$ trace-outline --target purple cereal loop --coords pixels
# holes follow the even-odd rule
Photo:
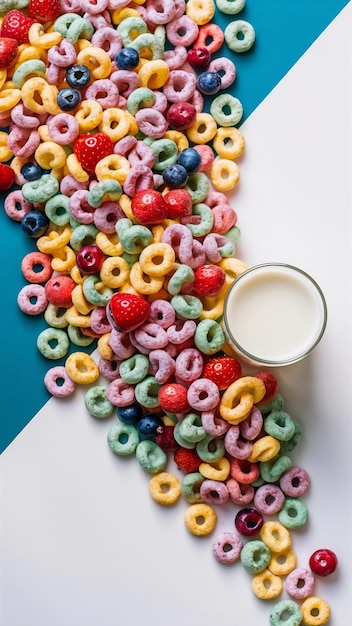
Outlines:
[[[28,158],[33,155],[35,151],[38,147],[41,141],[39,133],[35,130],[25,129],[27,128],[14,127],[9,134],[7,140],[7,144],[8,148],[12,151],[15,156],[20,157]]]
[[[201,417],[202,425],[206,433],[216,437],[224,435],[230,427],[229,423],[216,414],[214,410],[210,411],[206,411],[202,412]]]
[[[236,224],[237,220],[237,215],[235,211],[230,206],[224,205],[219,205],[211,209],[213,216],[213,232],[220,234],[225,234],[230,228]]]
[[[190,100],[192,97],[196,88],[196,76],[183,70],[171,70],[169,77],[163,87],[163,92],[169,101],[173,103],[178,102],[182,102]]]
[[[90,16],[100,14],[107,9],[108,5],[108,0],[79,0],[80,2],[81,10],[88,13]],[[92,40],[92,45],[99,45],[95,43],[94,44]]]
[[[26,200],[23,196],[21,190],[15,190],[15,191],[8,193],[4,201],[4,209],[9,218],[13,219],[12,220],[20,222],[25,215],[30,211],[33,210],[33,204]]]
[[[302,467],[294,466],[288,471],[281,475],[279,482],[281,489],[286,496],[293,497],[295,498],[304,495],[308,489],[310,484],[310,478],[307,472]]]
[[[104,10],[101,14],[96,15],[92,15],[89,13],[84,13],[83,18],[89,21],[97,32],[100,29],[111,27],[113,26],[110,14],[108,10]]]
[[[194,348],[187,348],[182,350],[179,354],[176,359],[175,369],[175,373],[179,380],[191,383],[201,377],[204,363],[202,353],[198,349]]]
[[[114,358],[111,360],[101,357],[98,362],[98,368],[101,375],[105,377],[108,381],[112,381],[119,377],[119,366],[120,362],[118,359]]]
[[[156,110],[152,108],[145,108],[137,111],[135,115],[135,119],[137,123],[139,130],[149,137],[157,139],[162,138],[168,128],[168,123],[164,116],[161,112]]]
[[[223,482],[209,479],[205,479],[200,486],[200,494],[204,502],[210,504],[226,504],[229,500],[229,493],[226,484]]]
[[[187,47],[191,46],[197,38],[199,33],[199,29],[197,25],[191,18],[186,15],[179,16],[181,17],[173,19],[167,24],[166,29],[166,35],[171,44],[175,46],[179,46],[179,45]]]
[[[121,407],[126,406],[133,403],[135,400],[134,386],[130,385],[122,380],[121,377],[111,381],[106,391],[106,396],[109,401],[115,406]]]
[[[175,70],[179,69],[186,63],[187,59],[187,49],[183,46],[176,46],[173,50],[169,50],[165,51],[164,56],[164,60],[167,64],[171,70]]]
[[[252,502],[254,494],[254,488],[249,484],[242,484],[232,478],[230,478],[225,482],[229,492],[230,498],[235,504],[246,505]]]
[[[135,147],[137,143],[137,139],[131,135],[127,135],[118,141],[114,144],[114,154],[116,154],[129,158],[129,154],[131,150]]]
[[[94,216],[94,223],[97,228],[101,231],[107,234],[111,234],[115,233],[115,226],[118,220],[125,217],[125,215],[122,210],[119,204],[115,202],[110,201],[106,201],[97,208],[95,209]]]
[[[131,197],[135,196],[135,193],[144,189],[149,189],[153,187],[153,173],[151,169],[145,165],[139,164],[131,167],[124,182],[123,187],[124,193]]]
[[[175,252],[176,256],[179,256],[179,252],[181,245],[181,243],[186,253],[187,248],[191,249],[193,238],[191,233],[187,227],[180,224],[174,224],[167,227],[162,235],[162,242],[167,243],[172,247]]]
[[[60,68],[66,68],[72,65],[76,62],[77,55],[76,51],[74,47],[67,39],[63,38],[59,44],[49,49],[47,54],[47,58],[50,64],[54,65]]]
[[[60,193],[69,197],[72,196],[75,191],[87,189],[88,187],[88,182],[80,182],[75,179],[72,175],[67,175],[63,177],[60,183]]]
[[[141,345],[137,340],[135,336],[134,331],[129,332],[129,338],[130,342],[137,352],[138,352],[145,355],[149,355],[150,350]],[[167,349],[167,348],[168,347],[164,348]]]
[[[90,324],[92,331],[100,335],[111,332],[112,328],[107,317],[106,307],[95,307],[92,311],[90,317]]]
[[[134,332],[134,336],[138,343],[144,348],[149,350],[155,350],[163,348],[168,344],[168,336],[166,331],[158,324],[150,322],[146,322],[137,328]]]
[[[90,205],[89,206],[88,197],[89,193],[88,190],[76,190],[72,195],[69,200],[69,209],[73,217],[83,224],[89,224],[93,223],[94,219],[94,212],[96,209]]]
[[[168,352],[164,350],[159,349],[157,350],[152,350],[149,354],[150,372],[158,383],[163,384],[167,382],[171,377],[174,373],[175,369],[175,362]]]
[[[232,85],[236,78],[236,68],[233,62],[225,57],[220,57],[216,59],[213,59],[208,66],[207,71],[211,72],[215,72],[219,74],[221,78],[221,89],[227,89],[231,85]]]
[[[78,136],[80,131],[78,122],[74,116],[64,113],[59,113],[59,114],[48,117],[47,124],[49,134],[52,140],[60,145],[69,145],[73,143]]]
[[[239,559],[243,544],[241,539],[236,533],[226,532],[221,532],[218,536],[212,545],[212,549],[215,559],[221,563],[229,564],[233,563]]]
[[[279,487],[275,485],[271,484],[264,484],[258,488],[254,496],[254,506],[261,514],[266,515],[271,515],[275,514],[279,512],[283,506],[285,501],[285,496]]]
[[[159,324],[162,328],[166,329],[171,326],[175,322],[176,314],[174,309],[172,305],[167,301],[157,299],[151,303],[148,317],[148,321]]]
[[[315,581],[314,574],[310,571],[306,569],[300,568],[296,568],[287,575],[285,582],[285,588],[288,595],[297,600],[302,600],[311,596],[312,596],[314,589],[315,585]]]
[[[188,390],[187,395],[188,402],[191,407],[192,408],[200,412],[212,410],[217,406],[220,400],[220,393],[216,384],[208,379],[202,378],[192,382]]]
[[[204,107],[204,98],[202,94],[196,89],[195,90],[192,96],[188,101],[191,104],[195,107],[196,111],[196,112],[200,113],[203,111]],[[199,168],[197,171],[201,171]]]
[[[186,4],[185,0],[174,0],[175,10],[175,18],[182,16],[185,12],[186,8]]]
[[[223,205],[230,206],[227,198],[225,194],[221,192],[215,191],[210,191],[207,196],[204,202],[211,209],[219,205]]]
[[[205,238],[203,242],[203,246],[205,251],[206,256],[211,263],[216,264],[223,258],[218,249],[230,243],[228,238],[222,236],[216,233],[209,233]]]
[[[167,329],[167,336],[170,343],[178,345],[183,343],[189,339],[193,337],[196,329],[196,323],[192,320],[177,320],[174,324]]]
[[[120,95],[127,99],[130,94],[136,89],[140,86],[140,79],[137,73],[132,71],[124,70],[113,71],[110,75],[110,80],[118,87]]]
[[[48,370],[44,377],[44,384],[47,390],[52,396],[60,398],[66,397],[70,395],[75,391],[76,385],[68,375],[64,366],[54,366]]]
[[[154,164],[155,160],[155,154],[151,149],[144,141],[138,140],[132,148],[129,153],[127,157],[132,167],[142,165],[152,168]]]
[[[49,84],[54,85],[60,84],[65,80],[66,70],[65,68],[61,68],[58,66],[54,64],[50,64],[47,69],[46,74],[46,79]]]
[[[131,345],[130,338],[128,334],[112,329],[108,342],[115,355],[121,360],[126,359],[133,355],[136,351],[133,345]]]
[[[191,248],[187,248],[184,243],[184,241],[181,241],[179,252],[179,258],[182,264],[188,265],[192,269],[196,269],[202,265],[204,265],[206,256],[204,248],[200,241],[193,239],[192,242]]]
[[[81,11],[81,7],[80,0],[61,0],[61,8],[63,13],[80,13]]]
[[[248,417],[239,424],[240,430],[243,438],[251,441],[257,438],[260,434],[262,429],[263,423],[263,418],[261,413],[259,409],[255,406],[253,406],[250,413]]]
[[[161,91],[157,90],[153,90],[154,97],[153,108],[157,110],[162,113],[163,113],[167,110],[168,106],[167,98],[166,97]]]
[[[23,287],[18,294],[17,298],[17,302],[20,309],[23,313],[29,315],[37,315],[43,313],[47,307],[48,303],[44,286],[39,284],[30,284]]]
[[[224,440],[225,449],[232,457],[240,460],[244,460],[248,458],[252,452],[252,444],[248,441],[246,441],[240,438],[240,429],[238,425],[232,425],[226,433]]]
[[[111,107],[117,107],[118,105],[120,95],[118,87],[112,81],[108,79],[101,79],[96,81],[87,87],[85,95],[85,99],[92,100],[98,103],[103,109],[107,109]]]
[[[147,0],[145,4],[146,12],[146,16],[147,20],[153,24],[157,25],[161,25],[168,24],[172,20],[173,20],[176,13],[176,8],[175,3],[171,0]]]
[[[35,129],[41,124],[39,117],[34,114],[35,113],[25,108],[22,102],[21,102],[12,109],[11,114],[11,119],[13,123],[22,128]]]

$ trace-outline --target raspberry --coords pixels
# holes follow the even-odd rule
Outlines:
[[[199,457],[195,449],[186,449],[181,447],[176,450],[174,454],[174,460],[179,470],[185,473],[189,473],[197,471],[202,461]]]

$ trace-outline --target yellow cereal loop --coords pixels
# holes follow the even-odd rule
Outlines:
[[[63,248],[69,243],[72,232],[72,228],[66,227],[61,230],[53,230],[49,232],[45,235],[37,239],[36,245],[38,249],[42,252],[47,254],[51,254],[54,256]]]
[[[196,144],[205,144],[211,141],[215,137],[217,130],[217,125],[215,121],[209,113],[203,112],[201,113],[197,113],[196,120],[193,125],[186,130],[186,134],[189,140]]]
[[[79,39],[75,42],[74,46],[76,50],[77,53],[87,48],[92,47],[92,45],[90,41],[85,39]]]
[[[254,404],[258,403],[264,396],[266,392],[264,383],[258,378],[250,376],[246,376],[238,379],[230,385],[223,395],[220,404],[220,416],[232,424],[237,424],[245,419],[249,414]]]
[[[140,294],[146,295],[158,293],[163,286],[163,278],[152,277],[148,275],[144,274],[141,266],[139,262],[136,262],[131,269],[130,274],[130,282],[133,288]]]
[[[105,254],[113,257],[122,255],[124,251],[123,247],[119,241],[118,235],[115,233],[108,234],[101,231],[98,231],[96,238],[96,244]]]
[[[162,240],[162,236],[164,232],[164,228],[160,225],[154,225],[156,226],[152,226],[150,230],[151,230],[153,238],[152,244],[153,243],[160,243]]]
[[[69,173],[74,177],[77,182],[87,182],[89,179],[89,175],[82,167],[74,153],[72,153],[67,157],[66,164]]]
[[[137,10],[127,7],[121,7],[123,8],[118,8],[113,11],[111,17],[114,25],[118,25],[123,20],[130,17],[135,17],[140,18],[140,14]],[[142,3],[146,0],[143,0],[143,2],[137,1],[139,2],[135,2],[135,4],[144,4]]]
[[[71,325],[77,327],[86,328],[90,328],[90,315],[84,315],[79,313],[75,306],[73,306],[66,310],[66,321]]]
[[[84,279],[77,265],[74,265],[70,271],[70,275],[76,284],[82,284]]]
[[[48,142],[52,141],[48,128],[46,124],[42,125],[40,125],[37,130],[38,133],[40,137],[43,142]]]
[[[98,181],[109,179],[117,180],[122,186],[126,179],[131,166],[128,160],[124,157],[116,154],[112,154],[105,157],[99,161],[95,169],[95,173]]]
[[[80,315],[87,315],[95,308],[93,304],[89,303],[84,296],[83,291],[82,284],[77,284],[75,288],[71,292],[72,301],[73,305]]]
[[[173,130],[169,130],[165,132],[163,137],[172,141],[174,141],[177,146],[178,152],[180,152],[185,149],[189,147],[189,142],[185,134],[179,131]]]
[[[224,308],[224,300],[226,293],[227,289],[221,291],[217,296],[211,297],[203,297],[203,309],[198,319],[209,319],[216,320],[222,316]]]
[[[122,194],[122,195],[119,200],[119,204],[126,217],[131,220],[134,224],[139,222],[138,221],[134,215],[131,208],[131,199],[126,194]]]
[[[247,265],[238,259],[233,257],[229,258],[225,258],[220,261],[218,265],[222,269],[223,269],[226,274],[228,279],[230,280],[230,284],[242,273],[248,269],[248,265]]]
[[[0,91],[6,81],[7,77],[7,70],[5,69],[0,69]]]
[[[45,61],[46,57],[46,52],[44,48],[40,48],[36,46],[25,44],[23,44],[18,48],[18,52],[16,60],[16,65],[13,67],[16,69],[23,63],[27,61],[34,60],[40,60]]]
[[[141,87],[146,87],[150,89],[158,89],[162,87],[166,82],[169,77],[170,73],[169,67],[165,61],[157,59],[158,60],[154,60],[148,61],[144,63],[138,72],[140,79],[140,83]]]
[[[108,257],[105,261],[104,261],[100,271],[100,277],[104,284],[105,285],[110,288],[115,289],[122,287],[125,282],[129,280],[130,268],[127,262],[120,256]]]
[[[302,602],[301,609],[303,617],[303,623],[307,626],[322,626],[328,622],[330,618],[331,612],[330,606],[326,601],[321,598],[317,597],[309,597]]]
[[[21,99],[21,90],[14,88],[5,89],[0,90],[0,113],[7,111],[11,112],[11,109],[17,105]]]
[[[253,443],[252,452],[248,459],[249,462],[266,462],[276,457],[280,450],[280,444],[278,440],[273,437],[269,435],[262,437]]]
[[[114,143],[128,134],[130,128],[131,120],[128,113],[120,109],[115,107],[111,107],[103,112],[101,121],[99,125],[99,130],[108,136],[111,140]]]
[[[35,158],[37,162],[42,168],[47,170],[51,169],[62,168],[66,162],[66,152],[62,146],[52,141],[45,141],[39,145],[34,154]]]
[[[160,472],[152,477],[149,483],[149,491],[152,498],[160,504],[168,506],[174,504],[179,498],[181,494],[181,484],[179,479],[173,474],[166,472]]]
[[[111,60],[107,53],[103,50],[97,47],[91,46],[85,48],[78,53],[76,63],[79,64],[86,65],[90,71],[93,78],[97,79],[101,79],[108,78],[111,72]]]
[[[228,159],[219,158],[214,160],[210,170],[210,177],[214,188],[218,191],[226,192],[234,188],[238,183],[240,179],[240,173],[238,165],[235,162]]]
[[[103,115],[103,109],[99,103],[92,100],[85,100],[81,102],[78,110],[75,115],[75,117],[79,125],[80,131],[81,133],[85,133],[89,131],[93,130],[98,127],[102,119]]]
[[[265,522],[260,530],[259,535],[260,539],[266,544],[271,551],[276,553],[280,553],[289,549],[291,545],[291,536],[289,531],[283,525],[278,522],[272,521]]]
[[[90,384],[96,381],[99,376],[99,370],[93,359],[88,354],[81,352],[75,352],[66,359],[65,368],[70,378],[77,384]]]
[[[38,114],[49,113],[55,115],[62,112],[57,104],[57,99],[58,89],[53,85],[49,85],[44,78],[38,77],[34,77],[26,80],[21,90],[23,103],[25,107]]]
[[[285,576],[295,569],[297,561],[295,552],[291,549],[287,549],[277,553],[272,553],[271,558],[268,565],[268,569],[274,574],[280,576]]]
[[[213,140],[213,148],[220,157],[226,159],[235,159],[241,156],[245,149],[245,141],[241,132],[236,127],[219,127]]]
[[[213,17],[215,13],[215,3],[211,0],[188,0],[186,7],[186,15],[192,19],[198,26],[204,25],[210,22]]]
[[[13,155],[12,151],[7,147],[7,143],[8,135],[6,132],[0,131],[0,162],[2,163],[6,163]]]
[[[201,463],[198,470],[206,479],[222,481],[225,481],[228,477],[230,473],[230,461],[225,457],[218,459],[218,460],[206,463],[206,462]]]
[[[28,37],[30,44],[39,48],[45,49],[47,50],[54,46],[58,45],[61,41],[63,37],[59,32],[45,32],[43,25],[41,23],[35,22],[29,29],[28,33]]]
[[[172,247],[166,243],[153,243],[145,247],[140,254],[139,261],[142,271],[146,274],[153,277],[161,277],[166,275],[174,269],[175,257],[175,253]]]
[[[58,272],[62,272],[66,273],[71,271],[75,264],[76,256],[72,248],[68,246],[63,246],[65,247],[59,249],[56,253],[51,262],[52,269]]]
[[[274,599],[280,595],[283,589],[283,583],[281,577],[274,575],[269,569],[265,569],[265,570],[256,575],[252,579],[252,588],[256,596],[261,599],[268,600]]]
[[[111,361],[114,357],[114,353],[112,349],[109,344],[110,337],[110,333],[105,333],[104,335],[100,336],[97,342],[97,348],[99,353],[101,357]]]
[[[200,503],[202,504],[192,504],[186,511],[184,517],[185,524],[190,533],[199,536],[205,536],[212,532],[215,527],[217,519],[217,513],[209,505]]]

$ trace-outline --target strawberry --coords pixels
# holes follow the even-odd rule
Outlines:
[[[18,43],[20,45],[25,43],[29,43],[28,34],[29,29],[35,21],[20,11],[16,9],[11,9],[5,16],[2,22],[0,33],[0,37],[7,37],[15,39]]]
[[[110,322],[119,330],[126,333],[132,331],[146,321],[150,311],[150,304],[140,296],[132,294],[119,292],[114,294],[111,298],[107,310],[107,314]]]
[[[267,404],[278,394],[279,388],[277,380],[275,376],[271,372],[267,371],[261,371],[254,375],[258,378],[264,383],[266,389],[266,393],[264,397],[260,402],[260,404]]]
[[[158,395],[158,401],[163,411],[170,413],[179,414],[187,413],[190,409],[187,397],[187,391],[186,387],[178,383],[165,383],[160,389]]]
[[[187,449],[182,447],[177,449],[174,453],[174,460],[179,470],[187,474],[187,473],[196,472],[202,462],[195,449]]]
[[[8,190],[12,185],[14,183],[15,177],[15,172],[10,166],[0,163],[0,192]]]
[[[236,380],[242,376],[242,369],[240,363],[232,357],[228,356],[217,356],[209,359],[205,365],[203,370],[202,377],[210,380],[216,384],[220,390],[226,389]]]
[[[15,59],[17,55],[18,49],[18,43],[14,38],[4,37],[0,36],[0,69],[5,69],[9,68]]]
[[[133,214],[141,224],[158,224],[166,218],[168,214],[168,207],[160,191],[149,188],[137,192],[133,197],[131,206]]]
[[[81,165],[88,173],[93,174],[96,166],[101,159],[113,153],[113,144],[109,137],[103,133],[101,132],[91,135],[80,135],[74,144],[73,149],[76,156]]]
[[[168,218],[173,219],[181,218],[186,217],[192,215],[192,197],[190,193],[185,189],[174,189],[167,192],[164,196],[164,200],[168,207]]]
[[[62,13],[61,9],[60,0],[30,0],[28,7],[28,16],[39,22],[43,23],[54,20]]]
[[[216,265],[204,265],[197,268],[194,274],[193,291],[196,296],[214,296],[218,294],[225,285],[226,277],[224,270]]]

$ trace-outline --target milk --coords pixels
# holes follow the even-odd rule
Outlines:
[[[308,354],[320,340],[326,326],[326,306],[323,294],[314,280],[301,270],[284,264],[264,264],[247,270],[233,283],[226,297],[224,316],[224,328],[228,339],[235,349],[254,362],[275,366],[296,362]]]

